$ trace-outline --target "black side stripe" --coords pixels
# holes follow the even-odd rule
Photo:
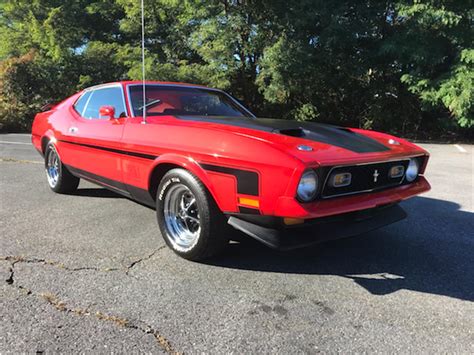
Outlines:
[[[259,194],[259,178],[257,173],[252,171],[207,164],[201,164],[201,167],[206,170],[218,172],[235,176],[237,180],[237,193],[258,196]],[[60,142],[95,149],[131,156],[137,157],[150,160],[155,160],[159,156],[136,152],[88,144],[74,142],[66,140],[59,140]]]
[[[117,149],[100,146],[81,143],[73,142],[65,140],[58,140],[61,142],[75,145],[82,146],[90,148],[95,149],[112,152],[114,153],[137,157],[152,160],[156,159],[158,156],[147,154],[136,152]]]
[[[257,173],[252,171],[238,169],[208,164],[201,164],[202,168],[206,170],[211,171],[218,172],[235,176],[237,180],[237,192],[240,194],[245,194],[249,195],[258,196],[259,194],[259,178]]]

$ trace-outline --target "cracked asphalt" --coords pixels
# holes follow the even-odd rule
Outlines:
[[[224,254],[205,263],[194,263],[179,258],[166,248],[157,228],[154,211],[87,182],[81,182],[78,192],[70,196],[54,194],[48,189],[41,158],[29,144],[29,136],[11,134],[0,137],[0,352],[118,352],[187,353],[264,353],[373,352],[474,353],[474,207],[473,146],[423,144],[432,154],[427,174],[433,188],[429,193],[402,203],[410,216],[404,221],[355,238],[331,242],[310,249],[286,253],[274,252],[252,241],[231,244]]]

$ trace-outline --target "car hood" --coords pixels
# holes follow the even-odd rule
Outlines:
[[[271,143],[281,145],[291,150],[291,153],[305,160],[314,160],[316,153],[319,162],[330,156],[330,161],[335,160],[342,155],[346,158],[352,158],[364,156],[368,158],[375,156],[387,157],[395,154],[406,155],[420,149],[410,143],[397,138],[394,146],[389,144],[389,140],[396,137],[378,133],[373,136],[369,135],[376,132],[365,131],[312,122],[306,122],[278,119],[212,116],[176,116],[181,120],[199,122],[205,126],[233,131],[237,133],[265,140]],[[313,154],[303,151],[298,151],[298,145],[306,145],[312,148]]]

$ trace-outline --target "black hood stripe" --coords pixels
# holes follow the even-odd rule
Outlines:
[[[340,147],[358,153],[368,153],[388,151],[391,149],[386,146],[373,139],[345,128],[341,127],[318,123],[310,122],[302,122],[279,119],[258,119],[243,117],[229,117],[215,116],[211,117],[205,116],[177,116],[178,119],[220,124],[246,128],[273,133],[287,135]]]

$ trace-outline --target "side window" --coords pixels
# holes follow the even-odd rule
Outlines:
[[[101,106],[113,106],[115,110],[115,118],[126,117],[126,110],[124,104],[122,89],[119,87],[109,87],[107,88],[99,88],[91,92],[91,96],[82,116],[89,119],[97,119],[101,118],[99,114],[99,110]]]
[[[81,95],[74,105],[74,109],[81,115],[82,115],[86,104],[91,94],[91,91],[87,91]]]

